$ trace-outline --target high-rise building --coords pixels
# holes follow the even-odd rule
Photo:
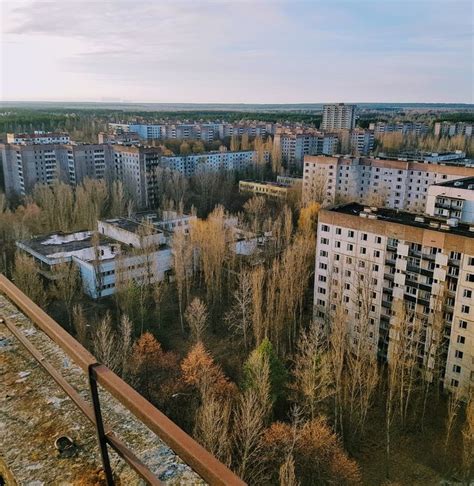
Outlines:
[[[351,153],[354,155],[369,155],[373,149],[374,145],[374,135],[373,131],[360,129],[355,129],[351,131],[350,138]]]
[[[24,196],[31,193],[36,184],[50,184],[58,180],[72,185],[81,183],[85,178],[102,179],[106,178],[111,164],[112,156],[111,146],[106,144],[91,144],[70,142],[69,137],[62,134],[61,139],[69,141],[65,143],[49,143],[50,136],[40,142],[35,138],[24,136],[22,143],[12,143],[0,144],[0,152],[4,174],[5,190],[7,197]]]
[[[240,171],[244,170],[255,163],[257,155],[255,151],[231,151],[213,152],[196,154],[173,156],[161,156],[160,165],[179,172],[186,176],[192,176],[200,172],[236,171]],[[265,153],[265,158],[268,159],[268,153]]]
[[[322,122],[320,128],[323,130],[340,130],[345,129],[350,130],[355,127],[356,115],[356,105],[340,103],[338,104],[328,104],[324,105]]]
[[[469,137],[473,135],[474,129],[474,124],[461,122],[455,123],[444,121],[442,122],[436,122],[434,126],[434,134],[437,136],[452,136],[463,135]]]
[[[307,129],[297,128],[278,128],[274,137],[274,144],[280,148],[282,158],[289,167],[293,167],[302,168],[304,157],[307,155],[316,155],[321,154],[328,155],[332,155],[336,154],[339,146],[339,139],[337,134],[333,133],[323,133],[315,129],[305,128]]]
[[[423,216],[392,209],[368,208],[354,202],[328,210],[321,210],[318,217],[318,236],[316,257],[314,298],[316,319],[319,324],[331,326],[335,319],[344,319],[351,341],[355,346],[362,339],[381,360],[389,360],[397,350],[401,339],[416,339],[412,344],[420,363],[435,373],[435,367],[446,388],[466,390],[474,384],[474,227],[455,221]]]
[[[306,156],[304,166],[303,201],[315,200],[327,204],[333,204],[339,201],[355,201],[424,213],[428,189],[430,185],[461,178],[474,176],[474,167],[432,163],[417,162],[369,157],[358,157],[342,156],[336,157],[314,156]]]

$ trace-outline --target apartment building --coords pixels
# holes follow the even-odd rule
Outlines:
[[[473,135],[474,124],[461,122],[455,123],[444,121],[440,122],[436,122],[434,126],[434,134],[437,136],[446,136],[450,137],[452,136],[463,135],[469,137]]]
[[[91,144],[71,142],[67,134],[40,134],[36,133],[32,135],[18,135],[10,134],[9,140],[21,140],[21,143],[10,143],[0,144],[0,151],[7,197],[24,196],[31,193],[36,184],[50,184],[58,180],[72,185],[81,183],[85,178],[102,179],[107,177],[107,171],[112,159],[111,146],[104,144]]]
[[[62,132],[61,133],[51,132],[35,131],[31,134],[24,133],[20,134],[12,133],[7,133],[7,143],[20,145],[25,144],[29,145],[34,144],[67,144],[70,142],[70,138],[69,134]]]
[[[111,172],[113,174],[113,178],[122,181],[127,190],[132,194],[139,208],[151,207],[155,207],[158,201],[158,187],[156,169],[160,166],[161,149],[153,147],[112,145],[113,157]]]
[[[242,123],[222,123],[218,125],[219,129],[219,138],[223,139],[227,137],[231,137],[235,135],[240,137],[245,134],[251,137],[258,137],[256,136],[264,137],[268,135],[273,133],[273,128],[274,124],[270,123],[260,122],[244,122]]]
[[[457,179],[442,183],[429,186],[427,195],[426,212],[428,215],[449,218],[455,218],[464,223],[474,224],[474,177]]]
[[[430,127],[427,124],[418,122],[401,122],[395,123],[379,122],[374,123],[369,123],[369,130],[373,130],[376,135],[382,135],[388,133],[401,133],[404,135],[412,134],[413,135],[422,135],[427,133],[430,131]]]
[[[256,151],[224,151],[220,152],[212,152],[199,154],[195,154],[175,156],[161,156],[161,165],[179,172],[184,175],[189,177],[201,172],[236,171],[242,171],[254,164],[256,160]],[[268,159],[268,152],[264,155]]]
[[[424,213],[426,205],[428,189],[431,185],[456,179],[474,176],[474,167],[466,167],[457,165],[437,164],[367,157],[338,156],[334,157],[320,156],[306,156],[304,165],[303,186],[303,200],[307,202],[313,200],[329,205],[342,201],[354,201]]]
[[[115,293],[118,278],[133,279],[138,282],[153,283],[164,279],[170,273],[172,265],[171,248],[167,245],[164,233],[149,224],[144,228],[145,223],[136,219],[117,218],[98,222],[98,244],[93,242],[93,232],[87,231],[68,233],[56,233],[16,242],[17,247],[32,256],[38,264],[42,275],[48,279],[53,278],[52,272],[55,266],[66,262],[76,265],[80,273],[83,292],[94,299],[111,295]]]
[[[474,382],[474,226],[392,209],[368,208],[355,202],[319,212],[318,221],[318,237],[315,270],[315,288],[314,292],[315,318],[322,325],[330,325],[336,319],[344,319],[351,339],[355,346],[363,338],[380,360],[390,360],[405,329],[416,329],[416,349],[419,362],[426,364],[431,371],[435,366],[436,348],[439,352],[440,376],[446,388],[467,390]]]
[[[350,138],[350,144],[351,154],[356,155],[369,155],[372,150],[373,150],[375,137],[373,131],[360,129],[355,129],[351,131]]]
[[[357,105],[340,103],[338,104],[328,104],[324,105],[322,122],[320,128],[322,130],[345,130],[343,129],[352,130],[355,126]]]
[[[278,128],[274,137],[274,144],[280,147],[282,159],[291,167],[297,167],[302,168],[304,157],[307,155],[316,155],[320,154],[333,155],[338,152],[339,140],[337,133],[322,133],[315,129],[287,128]]]

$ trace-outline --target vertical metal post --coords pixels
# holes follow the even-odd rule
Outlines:
[[[93,406],[98,443],[107,486],[115,486],[107,448],[107,439],[105,435],[103,422],[102,419],[100,403],[96,378],[95,367],[100,365],[99,363],[95,363],[88,366],[89,383]]]

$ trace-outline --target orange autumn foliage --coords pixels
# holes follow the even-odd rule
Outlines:
[[[355,485],[361,483],[361,476],[359,468],[356,462],[347,456],[337,436],[328,425],[325,419],[320,417],[304,423],[295,432],[291,425],[279,422],[275,422],[265,431],[263,439],[267,460],[276,467],[284,462],[286,453],[294,443],[294,455],[296,463],[296,476],[301,479],[303,484],[324,484]]]
[[[230,382],[223,372],[219,365],[215,363],[211,355],[206,350],[202,342],[198,342],[189,352],[182,362],[181,367],[183,379],[186,384],[194,386],[199,389],[201,393],[209,391],[217,396],[228,397],[234,395],[236,388],[234,384]]]

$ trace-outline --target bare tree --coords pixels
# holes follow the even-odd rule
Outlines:
[[[87,347],[88,341],[88,326],[86,317],[82,305],[74,305],[73,310],[73,325],[76,335],[77,340],[84,346]]]
[[[98,361],[104,364],[113,371],[117,371],[119,369],[121,360],[120,352],[115,333],[112,327],[112,323],[110,314],[107,314],[98,324],[95,332],[94,341],[94,354]]]
[[[218,398],[208,388],[201,398],[201,404],[196,413],[194,432],[194,436],[198,442],[225,464],[230,466],[231,460],[231,415],[232,408],[229,398]]]
[[[251,272],[247,270],[242,269],[237,276],[237,281],[236,288],[233,294],[233,303],[228,313],[226,314],[225,319],[230,328],[243,337],[244,347],[248,350],[250,343],[250,338],[249,334],[252,326],[252,291]]]
[[[334,392],[330,360],[326,341],[323,334],[323,329],[313,324],[308,331],[301,331],[294,360],[293,376],[294,378],[294,388],[297,398],[297,403],[300,403],[311,419],[315,418],[318,405],[327,400]]]
[[[47,295],[43,283],[39,274],[38,268],[33,259],[25,254],[17,251],[15,257],[13,275],[13,280],[16,286],[22,290],[28,297],[38,305],[43,306],[47,303]]]
[[[198,298],[194,298],[188,306],[185,313],[185,318],[187,323],[191,330],[195,342],[200,342],[205,331],[207,326],[208,316],[206,305]]]
[[[72,326],[72,311],[74,302],[80,289],[79,271],[76,265],[72,262],[65,262],[54,266],[53,271],[54,277],[52,291],[52,295],[57,299],[63,303],[67,313],[69,326]]]

